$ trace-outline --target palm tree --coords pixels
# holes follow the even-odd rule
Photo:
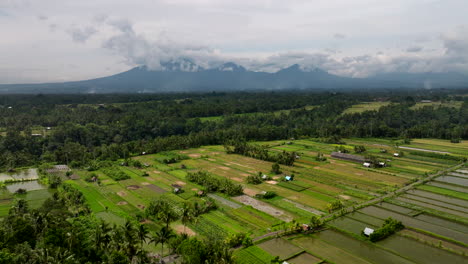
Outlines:
[[[193,209],[190,203],[186,202],[185,201],[182,205],[181,216],[181,221],[184,226],[184,233],[186,233],[186,228],[187,224],[192,223],[195,219]]]
[[[128,220],[127,220],[122,228],[124,241],[125,241],[127,250],[128,250],[129,258],[132,259],[136,254],[137,249],[135,247],[136,242],[137,244],[136,237],[136,231],[134,225]]]
[[[151,241],[153,243],[156,245],[160,243],[161,243],[161,255],[163,255],[163,252],[164,244],[169,241],[169,239],[175,236],[171,229],[165,226],[163,226],[160,230],[153,234]]]
[[[140,243],[141,248],[143,248],[143,244],[149,236],[149,232],[147,228],[144,224],[139,224],[137,230],[137,236],[140,241],[141,245]]]
[[[169,224],[179,218],[178,214],[174,208],[174,206],[167,202],[164,198],[160,198],[151,202],[146,211],[147,214],[154,217],[158,220],[162,221],[166,224],[166,228],[169,228]]]

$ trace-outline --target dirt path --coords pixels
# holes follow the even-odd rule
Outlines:
[[[419,148],[407,147],[403,146],[399,146],[398,148],[411,150],[416,150],[418,151],[429,152],[443,154],[452,154],[449,152],[433,150],[423,149]]]
[[[206,195],[211,198],[212,198],[217,201],[225,205],[235,209],[242,207],[242,205],[240,205],[234,202],[228,200],[215,194],[210,194],[212,193]]]

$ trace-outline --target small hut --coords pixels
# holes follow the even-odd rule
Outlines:
[[[375,230],[367,227],[365,227],[365,229],[363,231],[364,235],[369,237],[374,231]]]

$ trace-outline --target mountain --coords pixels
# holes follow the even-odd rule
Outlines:
[[[351,89],[362,88],[366,89],[379,88],[407,88],[468,87],[468,77],[458,73],[390,73],[380,74],[367,78],[351,78],[334,75],[320,69],[304,69],[296,64],[272,73],[250,71],[241,66],[231,62],[225,63],[216,67],[206,69],[187,59],[180,59],[160,64],[162,66],[157,70],[152,70],[145,66],[140,66],[118,74],[106,77],[82,81],[57,83],[0,85],[0,93],[143,93],[166,92],[215,91],[279,90],[284,89]]]

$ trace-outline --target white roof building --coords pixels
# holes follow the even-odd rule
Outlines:
[[[367,162],[363,163],[363,166],[368,167],[372,166],[371,165],[371,163]]]
[[[374,231],[373,229],[366,227],[365,227],[364,231],[363,231],[366,236],[370,236]]]

